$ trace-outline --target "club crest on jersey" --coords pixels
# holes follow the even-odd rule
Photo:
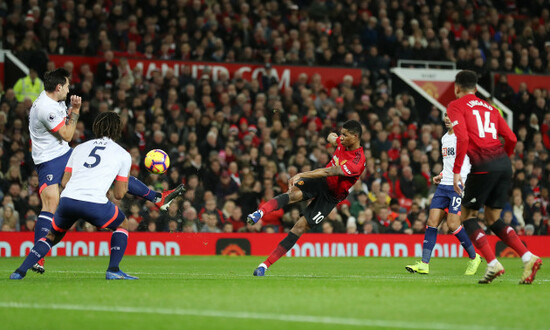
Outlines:
[[[346,163],[347,161],[348,160],[343,160],[340,164],[340,161],[338,157],[337,156],[333,156],[333,159],[335,166],[340,166]]]
[[[304,185],[304,181],[302,180],[301,180],[297,182],[297,185]]]
[[[48,174],[46,177],[46,178],[48,181],[52,181],[53,179],[53,174]]]
[[[50,112],[48,116],[48,121],[53,122],[55,120],[56,116],[57,115],[53,112]]]

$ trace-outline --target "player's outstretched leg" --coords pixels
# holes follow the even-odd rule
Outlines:
[[[514,229],[507,225],[500,219],[499,219],[489,227],[502,241],[503,241],[520,255],[524,265],[524,271],[521,279],[520,284],[531,284],[535,278],[537,272],[542,264],[542,260],[530,252],[521,241],[517,235]]]
[[[412,273],[425,274],[429,274],[429,264],[431,257],[433,249],[435,246],[437,238],[437,228],[429,226],[427,226],[425,234],[423,243],[422,256],[422,260],[417,262],[416,264],[405,266],[406,270]]]
[[[252,225],[258,222],[264,215],[276,210],[278,210],[284,207],[289,204],[290,198],[289,193],[284,193],[277,196],[265,203],[256,211],[252,213],[247,216],[247,222]]]
[[[115,230],[112,234],[111,241],[111,252],[109,266],[106,272],[106,280],[137,280],[138,277],[131,276],[125,273],[120,270],[119,265],[124,255],[127,245],[128,237],[127,224],[127,220],[124,220],[120,227]]]
[[[288,234],[278,245],[273,251],[268,258],[255,269],[253,273],[254,276],[264,276],[267,269],[274,263],[287,253],[295,244],[300,237],[304,233],[309,229],[309,225],[304,217],[301,217]]]
[[[51,222],[52,224],[53,214],[45,211],[41,211],[39,215],[35,224],[34,233],[34,241],[35,245],[40,239],[46,236],[52,227]],[[42,274],[45,272],[44,261],[44,257],[36,263],[31,267],[31,270],[40,274]]]
[[[475,249],[465,230],[462,226],[459,226],[458,229],[453,232],[455,236],[459,241],[464,249],[468,254],[470,260],[467,265],[467,268],[464,274],[470,276],[475,275],[481,262],[481,256],[475,252]]]
[[[181,184],[177,187],[175,189],[163,191],[162,193],[157,192],[150,189],[142,182],[136,178],[130,175],[128,182],[128,193],[135,196],[141,197],[152,202],[163,211],[167,210],[172,201],[176,198],[180,196],[185,192],[185,188],[183,184]]]
[[[485,273],[482,279],[477,283],[483,284],[487,284],[491,282],[496,278],[500,276],[505,272],[504,268],[496,258],[495,254],[490,247],[485,233],[478,223],[478,218],[471,218],[463,222],[464,227],[466,230],[471,240],[479,251],[481,251],[482,255],[487,261],[487,268]]]
[[[59,233],[50,231],[47,235],[39,240],[31,250],[19,268],[16,269],[15,272],[10,275],[10,279],[16,280],[20,280],[24,278],[28,270],[48,253],[51,249],[56,244],[64,237],[64,233]]]

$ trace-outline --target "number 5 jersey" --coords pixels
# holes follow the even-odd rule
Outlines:
[[[60,196],[83,201],[98,203],[107,203],[108,200],[106,194],[114,180],[127,182],[131,165],[131,157],[128,152],[115,142],[108,138],[104,138],[91,140],[75,147],[70,157],[66,166],[65,172],[72,172],[71,177]]]

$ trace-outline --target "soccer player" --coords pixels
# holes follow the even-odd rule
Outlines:
[[[448,131],[441,139],[442,144],[443,170],[439,175],[433,177],[433,182],[438,185],[431,202],[428,221],[423,243],[422,260],[413,265],[409,265],[405,267],[410,273],[429,274],[429,264],[433,249],[436,243],[437,235],[437,229],[445,215],[445,209],[448,209],[447,220],[447,224],[468,254],[470,260],[464,275],[473,275],[476,273],[482,258],[476,253],[471,241],[460,223],[461,202],[462,198],[454,191],[453,182],[453,168],[456,155],[456,140],[450,120],[447,114],[445,114],[444,121]],[[466,155],[461,171],[462,180],[466,182],[466,177],[470,170],[470,164],[469,159]]]
[[[274,198],[262,205],[259,209],[248,216],[246,221],[250,224],[255,224],[266,214],[284,207],[289,204],[311,200],[300,218],[295,224],[288,234],[265,261],[259,265],[252,275],[257,276],[264,276],[267,269],[295,245],[300,236],[311,228],[319,225],[338,203],[347,197],[348,191],[359,178],[366,166],[365,156],[360,144],[360,138],[362,134],[362,128],[360,122],[353,120],[349,120],[343,124],[340,137],[335,133],[328,134],[327,141],[337,148],[330,162],[323,168],[297,174],[289,180],[289,191]]]
[[[99,114],[93,123],[93,130],[96,138],[77,146],[69,157],[61,184],[66,187],[61,194],[60,202],[52,222],[52,228],[45,237],[40,238],[22,264],[15,272],[10,275],[10,279],[20,280],[24,278],[28,269],[47,254],[53,246],[59,242],[75,222],[81,218],[98,227],[114,230],[111,239],[111,253],[109,265],[106,275],[106,280],[121,279],[132,280],[137,278],[126,274],[119,269],[119,264],[124,254],[127,245],[128,235],[128,222],[123,212],[113,203],[107,199],[106,194],[114,181],[114,197],[121,200],[127,191],[131,160],[130,154],[114,141],[121,136],[121,123],[119,115],[112,111]]]
[[[490,229],[503,241],[520,255],[524,265],[524,269],[520,284],[528,284],[532,283],[538,270],[542,264],[542,260],[530,252],[522,243],[513,228],[505,224],[500,218],[501,211],[507,200],[512,178],[512,169],[510,159],[517,141],[516,137],[496,108],[475,96],[477,81],[477,76],[474,71],[464,70],[456,74],[454,91],[457,99],[449,104],[447,112],[452,124],[457,140],[457,153],[453,169],[453,184],[456,192],[462,194],[463,181],[460,174],[465,155],[468,154],[472,167],[467,179],[468,183],[465,187],[462,202],[461,220],[471,239],[488,263],[485,275],[478,283],[489,283],[505,272],[501,263],[496,259],[494,251],[489,245],[486,235],[479,225],[475,214],[481,206],[485,205],[485,218]],[[504,139],[504,147],[499,140],[499,136]]]
[[[35,244],[50,231],[53,214],[59,204],[59,184],[62,178],[64,169],[72,151],[68,143],[73,137],[78,119],[81,105],[81,97],[73,95],[70,100],[71,106],[68,111],[65,102],[69,89],[69,81],[70,73],[61,67],[57,69],[44,74],[44,90],[35,101],[30,109],[29,122],[30,137],[32,142],[32,155],[39,178],[39,192],[42,203],[42,208],[35,225]],[[184,189],[183,185],[171,190],[160,193],[150,190],[147,186],[134,177],[129,178],[129,193],[144,198],[153,202],[161,209],[165,209],[172,200],[182,194]],[[42,258],[31,270],[41,273],[45,272],[44,261]]]

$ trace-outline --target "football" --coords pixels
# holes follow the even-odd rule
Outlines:
[[[152,173],[157,174],[162,174],[166,172],[170,165],[170,159],[166,152],[160,149],[156,149],[149,151],[146,155],[144,160],[144,164],[147,170]]]

